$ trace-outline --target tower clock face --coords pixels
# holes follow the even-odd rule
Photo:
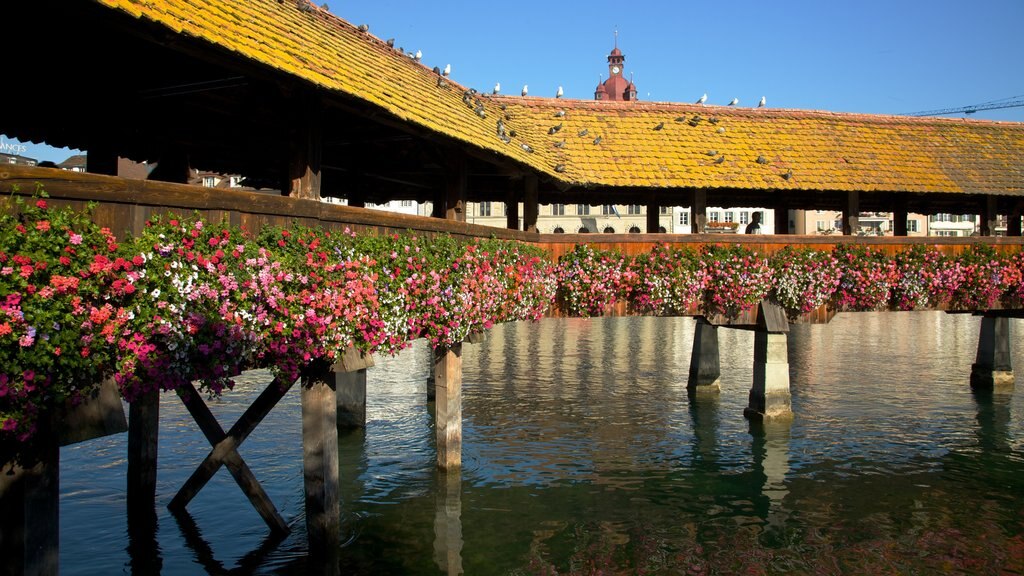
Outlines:
[[[617,66],[613,66],[611,70],[613,74],[617,74],[620,72],[620,68]]]

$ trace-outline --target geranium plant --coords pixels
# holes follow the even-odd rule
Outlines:
[[[115,256],[118,246],[111,232],[91,221],[92,204],[85,211],[49,208],[46,194],[40,193],[27,201],[16,195],[7,199],[0,212],[0,464],[26,455],[23,448],[31,443],[44,420],[67,403],[77,403],[96,394],[100,383],[115,370],[114,342],[128,316],[119,299],[126,291],[111,282],[113,270],[126,264]]]
[[[736,318],[740,313],[753,307],[767,296],[772,287],[773,271],[765,257],[741,245],[705,245],[701,252],[701,265],[707,279],[705,292],[703,312],[710,315],[722,314],[727,318]]]
[[[789,246],[771,256],[770,262],[773,270],[773,295],[778,303],[785,308],[787,315],[791,320],[802,314],[810,312],[828,303],[840,284],[841,274],[838,260],[829,252],[797,248]]]

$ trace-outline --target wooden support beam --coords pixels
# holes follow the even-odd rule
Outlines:
[[[315,558],[323,560],[325,566],[331,566],[331,559],[340,547],[339,459],[336,409],[337,405],[334,379],[329,366],[303,376],[302,393],[303,462],[306,523],[310,553]]]
[[[286,160],[284,180],[286,187],[282,188],[284,195],[303,199],[320,200],[323,140],[322,128],[323,124],[322,104],[318,97],[307,91],[295,97],[291,104],[293,108],[292,126],[289,132],[289,155]]]
[[[983,196],[981,200],[980,219],[980,223],[979,236],[995,236],[998,219],[997,210],[997,199],[995,195],[988,194]]]
[[[695,189],[690,191],[691,225],[691,233],[698,234],[703,233],[707,220],[707,193],[705,189]]]
[[[646,205],[646,233],[659,233],[660,223],[660,206],[657,202],[651,201]]]
[[[527,232],[537,232],[537,224],[539,213],[538,181],[536,175],[532,174],[528,174],[523,179],[524,193],[523,226],[523,230]]]
[[[695,327],[687,387],[689,392],[704,393],[716,393],[720,391],[720,358],[717,326],[712,325],[703,317],[697,317]]]
[[[428,354],[427,358],[428,364],[428,372],[426,385],[427,399],[428,402],[435,402],[436,398],[436,367],[438,362],[440,362],[443,351],[436,350],[432,348],[428,347]]]
[[[349,348],[342,356],[341,361],[334,366],[337,409],[337,421],[339,429],[346,428],[366,428],[366,398],[367,369],[375,364],[371,356],[363,354],[354,348]]]
[[[774,210],[774,235],[785,235],[790,233],[789,218],[790,211],[785,204],[779,204]]]
[[[902,194],[896,194],[893,205],[893,232],[894,236],[904,237],[908,235],[908,205],[906,195]]]
[[[1018,201],[1014,206],[1008,217],[1007,230],[1007,236],[1016,237],[1022,236],[1022,215],[1024,215],[1024,203]]]
[[[451,152],[447,162],[447,169],[444,194],[444,218],[451,221],[466,222],[468,175],[467,159],[460,151],[456,150]]]
[[[515,180],[509,180],[509,185],[506,194],[505,204],[506,210],[506,228],[516,230],[518,230],[520,225],[519,220],[519,204],[517,192],[518,182]]]
[[[435,381],[436,391],[435,418],[437,457],[438,467],[442,470],[461,468],[462,416],[462,344],[456,344],[450,348],[437,351],[437,361],[435,365]]]
[[[128,424],[127,505],[129,515],[139,514],[144,518],[154,514],[157,473],[159,417],[159,392],[151,391],[140,396],[130,403]]]
[[[855,235],[860,231],[859,220],[860,205],[859,198],[859,192],[855,191],[851,191],[846,193],[845,201],[843,205],[843,235]]]
[[[183,510],[191,500],[213,476],[222,464],[226,466],[238,485],[273,533],[288,534],[289,528],[256,478],[239,454],[237,448],[292,385],[281,386],[276,379],[264,391],[231,430],[232,434],[225,434],[223,430],[196,389],[190,384],[178,390],[178,395],[213,448],[210,453],[168,505],[173,512]]]
[[[1010,325],[1009,318],[992,315],[986,315],[981,318],[980,332],[977,348],[976,361],[972,366],[970,381],[971,387],[975,389],[988,389],[1010,387],[1014,385],[1014,378],[1011,355],[1010,342]]]

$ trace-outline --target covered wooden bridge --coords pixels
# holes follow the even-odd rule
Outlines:
[[[824,209],[844,211],[844,231],[855,230],[859,211],[892,211],[897,235],[905,235],[905,213],[980,213],[982,234],[992,233],[996,214],[1009,216],[1008,235],[1020,235],[1024,188],[1024,126],[1015,123],[867,115],[762,108],[746,109],[682,104],[503,97],[480,93],[418,62],[393,41],[384,41],[304,0],[229,2],[206,0],[60,2],[45,0],[15,6],[4,32],[11,45],[30,46],[43,41],[59,53],[74,53],[81,65],[62,68],[19,60],[14,66],[20,88],[4,95],[9,113],[0,130],[17,139],[88,150],[89,172],[115,174],[117,156],[159,163],[150,178],[183,182],[188,167],[246,176],[249,184],[298,198],[345,197],[351,206],[405,199],[433,202],[435,216],[464,221],[466,201],[506,201],[509,227],[520,227],[519,203],[523,204],[523,229],[533,230],[540,203],[647,204],[650,232],[657,231],[657,207],[690,206],[698,231],[707,206],[763,206],[777,209]],[[788,218],[776,218],[778,232],[785,232]]]
[[[658,207],[690,206],[698,231],[707,205],[842,210],[846,234],[856,229],[859,211],[893,211],[897,234],[905,234],[906,213],[981,213],[983,235],[993,234],[997,214],[1009,216],[1008,235],[1020,236],[1024,191],[1024,124],[771,109],[733,109],[683,104],[500,97],[480,93],[421,64],[392,44],[303,0],[75,0],[40,0],[7,6],[2,27],[7,42],[20,47],[44,43],[56,53],[75,54],[75,67],[16,59],[6,68],[9,80],[0,132],[20,140],[88,150],[87,175],[42,168],[0,168],[0,189],[28,192],[40,181],[55,201],[77,205],[93,199],[101,203],[95,216],[116,231],[137,230],[152,212],[193,209],[257,230],[263,225],[293,222],[384,231],[415,229],[425,232],[516,239],[548,246],[557,254],[579,237],[537,235],[536,220],[542,203],[643,204],[648,207],[648,232],[657,231]],[[336,449],[331,457],[333,393],[323,386],[303,392],[310,395],[306,506],[312,546],[330,551],[337,541]],[[129,494],[133,509],[152,510],[155,486],[156,402],[132,403]],[[451,436],[438,458],[457,458],[459,405],[458,355],[448,351],[438,358],[438,434]],[[259,418],[225,431],[207,421],[204,431],[220,455],[217,464],[239,467],[234,450]],[[465,223],[468,201],[507,202],[508,225],[523,230],[498,230]],[[252,191],[211,189],[184,185],[192,168],[245,176]],[[406,199],[433,202],[435,219],[387,214],[359,209],[364,204]],[[789,370],[778,358],[778,339],[786,320],[764,317],[763,369],[777,372]],[[118,157],[157,163],[146,181],[116,178]],[[600,237],[638,251],[655,240],[703,242],[709,237]],[[714,384],[698,360],[711,354],[694,348],[697,385]],[[991,243],[1019,252],[1020,238],[989,239]],[[53,559],[44,552],[27,563],[45,572]],[[323,197],[346,197],[349,207],[319,202]],[[272,528],[279,524],[272,506],[261,511]],[[775,243],[826,243],[822,238],[794,238]],[[901,239],[855,239],[859,242],[896,245]],[[768,238],[741,240],[763,247]],[[963,241],[929,241],[934,244],[963,245]],[[359,362],[348,367],[358,382]]]

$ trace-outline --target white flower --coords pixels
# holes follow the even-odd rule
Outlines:
[[[155,288],[151,293],[152,298],[155,299],[159,298],[161,292],[159,288]]]

